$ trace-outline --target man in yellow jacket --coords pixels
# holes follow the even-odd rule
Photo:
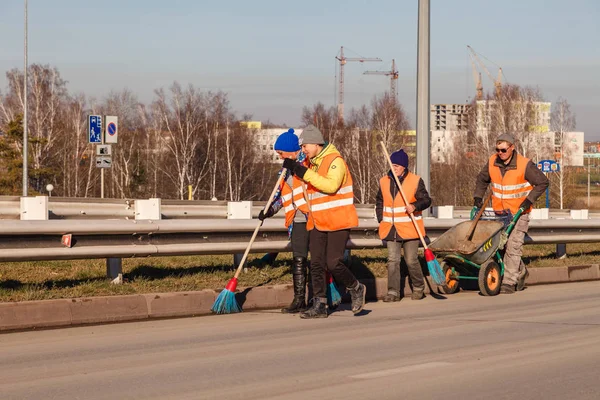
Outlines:
[[[528,274],[527,269],[521,260],[522,248],[529,224],[529,213],[533,204],[547,188],[549,184],[547,177],[541,172],[531,160],[517,153],[515,146],[515,138],[511,135],[506,133],[499,136],[496,141],[495,154],[491,155],[488,161],[477,176],[474,194],[474,206],[480,209],[483,205],[482,200],[490,181],[492,185],[492,207],[497,214],[510,212],[513,216],[521,207],[525,210],[517,222],[507,241],[503,258],[505,268],[500,294],[511,294],[524,287],[524,282]]]
[[[336,281],[345,285],[351,295],[353,313],[358,314],[363,308],[365,302],[366,286],[360,283],[342,261],[351,228],[358,226],[358,218],[355,206],[351,174],[345,162],[334,145],[326,142],[316,126],[310,125],[305,128],[300,136],[300,142],[303,151],[309,159],[309,168],[291,159],[285,159],[283,166],[288,169],[305,183],[308,196],[309,216],[306,229],[310,231],[309,247],[311,256],[310,269],[314,293],[312,307],[301,314],[301,318],[324,318],[328,317],[326,290],[327,286],[326,270],[330,271]]]

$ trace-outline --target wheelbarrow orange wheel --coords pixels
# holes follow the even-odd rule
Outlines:
[[[445,262],[442,262],[441,264],[443,272],[445,276],[446,280],[446,284],[441,287],[441,291],[445,294],[454,294],[460,290],[459,281],[457,275],[457,273],[453,272],[452,267]]]
[[[491,261],[481,267],[479,272],[478,279],[479,288],[482,295],[487,296],[493,296],[497,295],[500,291],[501,287],[501,283],[502,277],[500,267],[495,261]]]

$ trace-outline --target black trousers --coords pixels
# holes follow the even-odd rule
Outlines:
[[[294,258],[299,257],[308,258],[309,244],[309,234],[306,228],[306,223],[298,223],[294,222],[293,225],[291,235],[291,240],[293,256]]]
[[[326,291],[328,283],[326,280],[326,270],[329,270],[337,282],[341,282],[346,288],[353,288],[357,285],[357,280],[353,274],[346,266],[343,262],[343,257],[347,241],[350,234],[350,230],[344,230],[328,232],[319,231],[315,227],[310,233],[310,241],[309,245],[311,257],[310,268],[314,293],[314,297],[321,298],[326,298]]]

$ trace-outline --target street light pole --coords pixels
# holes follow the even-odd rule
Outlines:
[[[416,151],[416,172],[423,180],[425,187],[430,188],[430,154],[429,150],[430,146],[430,90],[429,86],[430,80],[430,0],[418,0],[418,39],[417,72],[417,86]],[[427,211],[425,210],[422,215],[426,216]]]
[[[27,4],[27,0],[24,0],[25,9],[24,20],[24,103],[23,126],[23,197],[28,197],[28,117],[28,45],[28,27]]]

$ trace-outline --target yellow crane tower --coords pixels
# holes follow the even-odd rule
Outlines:
[[[479,100],[483,98],[483,89],[481,83],[481,75],[479,72],[479,78],[477,79],[475,66],[474,59],[478,63],[488,76],[490,80],[494,83],[496,97],[499,97],[501,91],[502,83],[502,68],[499,66],[498,75],[495,80],[485,65],[471,46],[467,45],[467,47],[470,51],[471,62],[473,67],[474,73],[474,77],[477,88],[477,99]]]
[[[347,62],[354,61],[360,62],[375,61],[383,61],[379,58],[369,58],[361,57],[349,58],[344,56],[344,48],[342,45],[339,55],[335,57],[339,62],[340,67],[339,69],[340,73],[339,82],[338,105],[338,121],[343,124],[344,118],[344,66]]]
[[[399,74],[395,64],[395,60],[392,58],[392,65],[390,71],[366,71],[362,74],[369,75],[382,75],[390,77],[390,95],[395,99],[397,99],[397,82]]]

